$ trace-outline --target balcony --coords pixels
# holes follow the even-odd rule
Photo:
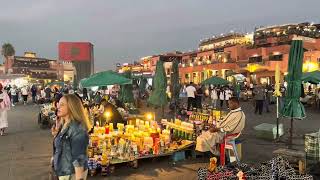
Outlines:
[[[179,67],[190,67],[199,66],[212,64],[227,63],[234,63],[237,61],[234,59],[217,59],[211,60],[207,59],[209,60],[198,61],[192,62],[188,62],[179,64]]]

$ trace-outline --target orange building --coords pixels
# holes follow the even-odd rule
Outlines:
[[[188,83],[190,82],[199,83],[208,78],[214,76],[219,76],[227,79],[231,79],[231,75],[239,73],[244,75],[247,81],[255,83],[274,83],[275,65],[279,61],[282,76],[287,73],[290,48],[291,43],[293,38],[297,36],[312,38],[312,42],[304,41],[304,50],[305,48],[303,70],[305,72],[318,70],[320,62],[320,24],[304,23],[298,24],[288,24],[259,28],[252,34],[246,34],[232,33],[211,38],[201,41],[197,49],[193,51],[183,53],[177,52],[164,54],[169,55],[181,56],[181,62],[179,66],[179,70],[181,83]],[[133,72],[140,73],[148,72],[154,74],[156,63],[160,58],[161,55],[155,55],[146,57],[140,59],[138,63],[130,66]],[[170,61],[165,64],[167,76],[170,76],[171,70]],[[119,69],[128,69],[128,67],[124,66]]]

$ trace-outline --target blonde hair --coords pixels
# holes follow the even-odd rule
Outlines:
[[[69,115],[71,120],[77,121],[79,122],[89,131],[91,130],[92,126],[89,120],[88,115],[85,110],[80,99],[76,95],[72,94],[67,94],[62,97],[66,99]]]

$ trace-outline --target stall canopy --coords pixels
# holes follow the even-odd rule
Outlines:
[[[301,119],[305,118],[305,111],[304,107],[300,101],[301,91],[301,86],[302,80],[301,82],[302,72],[302,65],[304,53],[303,48],[303,44],[302,40],[293,40],[291,44],[288,66],[288,74],[287,78],[288,80],[288,84],[285,99],[285,104],[283,108],[281,113],[284,117],[291,118],[291,124],[289,142],[290,147],[292,145],[293,123],[293,119]]]
[[[119,100],[124,103],[130,103],[134,102],[133,91],[132,93],[133,89],[133,88],[132,84],[123,84],[125,85],[121,85],[119,97]],[[127,72],[123,73],[123,76],[129,79],[131,78],[131,72]]]
[[[202,82],[202,84],[207,85],[228,85],[230,82],[222,78],[215,76],[212,77]]]
[[[167,100],[166,87],[167,89],[167,80],[165,70],[163,64],[164,66],[164,62],[162,61],[158,61],[156,66],[156,70],[155,75],[153,79],[153,89],[151,95],[148,100],[149,103],[155,106],[162,106],[166,105],[168,101]]]
[[[125,77],[117,73],[110,70],[109,71],[105,71],[94,74],[87,78],[80,81],[82,87],[87,87],[100,86],[104,86],[117,84],[121,85],[128,84],[132,84],[132,80]]]
[[[320,82],[320,71],[318,70],[316,70],[316,71],[304,73],[302,76],[301,80],[305,82],[308,82],[314,84],[319,84]]]
[[[292,43],[290,50],[289,58],[288,75],[287,77],[288,81],[288,85],[287,92],[285,98],[285,106],[282,112],[282,115],[286,117],[301,119],[305,117],[305,111],[303,106],[300,101],[301,91],[301,86],[302,80],[301,82],[302,72],[302,66],[303,54],[302,41],[300,40],[294,40]]]

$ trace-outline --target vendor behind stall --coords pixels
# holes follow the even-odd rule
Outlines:
[[[241,133],[241,132],[244,128],[245,124],[245,115],[241,108],[239,104],[239,100],[235,97],[233,97],[229,99],[228,103],[229,107],[231,110],[223,120],[218,124],[217,123],[217,127],[213,127],[208,131],[203,132],[200,136],[197,137],[196,148],[197,151],[204,152],[210,151],[214,154],[217,154],[216,144],[220,143],[225,135]]]
[[[99,116],[98,118],[100,122],[98,123],[102,123],[99,125],[102,126],[109,123],[113,123],[114,129],[118,128],[117,127],[117,123],[121,123],[126,124],[126,123],[121,115],[117,109],[117,107],[109,102],[105,99],[102,99],[101,102],[100,106],[98,112],[99,110]]]

